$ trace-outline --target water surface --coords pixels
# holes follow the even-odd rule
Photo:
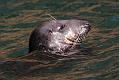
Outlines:
[[[53,62],[42,62],[41,60],[41,63],[37,64],[36,63],[29,67],[29,63],[28,62],[27,66],[25,62],[6,63],[2,67],[5,71],[0,70],[0,79],[7,80],[61,80],[119,80],[119,1],[117,0],[28,0],[30,1],[24,0],[0,0],[0,59],[10,58],[27,55],[28,47],[28,42],[31,31],[43,22],[47,21],[51,19],[50,17],[45,15],[46,14],[50,14],[56,18],[57,19],[83,19],[87,20],[92,24],[92,28],[87,38],[82,44],[81,46],[88,50],[92,54],[83,56],[84,58],[77,59],[73,60],[72,59],[68,60],[61,60]],[[11,69],[11,66],[17,66],[18,69]],[[25,73],[27,68],[29,68],[29,70],[26,75],[22,73]],[[15,72],[17,73],[13,74],[11,74]],[[14,71],[17,70],[19,71]]]

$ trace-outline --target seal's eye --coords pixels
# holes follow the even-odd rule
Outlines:
[[[52,30],[48,30],[49,33],[52,33]]]
[[[66,25],[60,25],[62,26],[58,27],[58,30],[62,30],[65,26]]]

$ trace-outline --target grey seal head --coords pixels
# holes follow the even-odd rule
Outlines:
[[[31,34],[29,41],[29,53],[36,50],[41,51],[47,52],[53,54],[64,56],[69,56],[67,55],[75,54],[71,52],[75,49],[76,49],[77,46],[81,46],[80,45],[82,41],[83,40],[84,40],[87,34],[90,30],[90,26],[91,27],[88,21],[82,20],[78,20],[72,19],[74,20],[54,20],[47,22],[46,22],[41,26],[37,27]]]

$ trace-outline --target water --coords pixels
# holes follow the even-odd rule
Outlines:
[[[17,0],[1,0],[0,3],[0,59],[12,58],[15,57],[27,55],[28,47],[28,41],[31,31],[40,24],[45,21],[49,21],[50,17],[45,15],[46,14],[50,14],[56,18],[57,19],[70,19],[75,18],[88,20],[92,25],[92,27],[87,38],[82,44],[81,46],[87,49],[92,54],[90,55],[86,55],[82,56],[81,55],[79,59],[72,59],[53,61],[39,61],[39,63],[33,62],[27,62],[23,61],[23,62],[19,61],[11,63],[11,62],[6,63],[0,67],[2,69],[0,73],[0,79],[7,80],[17,80],[15,79],[22,80],[75,80],[119,80],[119,13],[119,1],[117,0],[28,0],[30,1],[24,0],[19,1]]]

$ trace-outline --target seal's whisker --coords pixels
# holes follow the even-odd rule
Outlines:
[[[50,16],[52,21],[53,20],[56,22],[57,19],[50,14],[44,14]]]
[[[85,36],[83,34],[82,38],[85,39]]]
[[[57,19],[50,14],[46,14],[49,15],[52,19],[57,20]]]
[[[78,42],[81,42],[80,36],[78,36]]]

